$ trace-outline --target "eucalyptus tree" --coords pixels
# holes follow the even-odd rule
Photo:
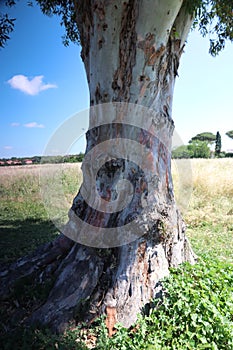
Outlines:
[[[86,135],[87,146],[83,169],[84,182],[74,201],[69,213],[69,220],[59,238],[30,257],[34,266],[25,258],[14,264],[4,277],[4,292],[12,283],[12,275],[17,280],[26,275],[32,275],[40,281],[52,273],[57,278],[46,303],[33,313],[29,320],[45,323],[58,330],[64,329],[72,319],[80,318],[90,320],[100,314],[107,314],[110,334],[116,320],[128,327],[136,320],[137,314],[159,294],[159,282],[169,271],[169,267],[188,261],[194,263],[196,258],[185,235],[185,226],[174,199],[171,171],[171,140],[174,128],[172,116],[172,105],[174,86],[181,56],[184,50],[188,34],[192,26],[197,27],[203,36],[210,34],[210,53],[215,56],[224,48],[226,39],[233,40],[232,12],[232,0],[87,0],[83,1],[37,0],[42,12],[47,15],[58,14],[66,29],[65,44],[70,40],[81,44],[82,50],[81,55],[85,68],[90,94],[90,126]],[[130,199],[126,206],[121,206],[125,191]],[[130,182],[130,191],[124,182]],[[109,207],[115,203],[114,211]]]

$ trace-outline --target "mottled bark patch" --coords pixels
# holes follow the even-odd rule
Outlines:
[[[154,66],[158,57],[165,51],[165,47],[166,46],[162,45],[156,50],[155,39],[155,35],[151,33],[147,33],[145,39],[139,41],[137,46],[144,51],[145,63],[145,67],[146,65],[150,66]]]

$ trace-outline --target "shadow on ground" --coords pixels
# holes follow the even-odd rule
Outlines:
[[[7,263],[12,262],[21,257],[28,254],[36,249],[40,245],[44,243],[52,240],[57,234],[57,230],[53,223],[49,220],[32,219],[20,220],[8,220],[0,219],[0,263]]]

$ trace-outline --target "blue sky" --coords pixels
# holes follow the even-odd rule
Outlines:
[[[20,1],[15,8],[11,10],[11,14],[17,18],[14,32],[6,47],[0,51],[0,128],[1,132],[0,145],[0,157],[25,156],[41,155],[49,140],[58,127],[66,119],[84,109],[88,108],[89,98],[85,74],[80,55],[80,47],[71,44],[68,48],[63,46],[61,37],[64,33],[56,17],[48,18],[41,13],[38,7],[31,8],[26,6],[24,1]],[[226,131],[233,129],[233,114],[232,110],[233,92],[232,86],[233,76],[232,64],[233,54],[233,45],[228,44],[224,52],[214,59],[208,53],[208,38],[204,39],[197,33],[193,32],[189,37],[187,45],[181,61],[178,78],[176,83],[173,107],[173,116],[177,131],[184,143],[199,132],[208,131],[215,133],[219,130],[222,137],[223,149],[233,149],[233,141],[224,135]],[[70,151],[73,153],[85,150],[84,138]],[[80,125],[85,125],[86,121],[80,119]]]

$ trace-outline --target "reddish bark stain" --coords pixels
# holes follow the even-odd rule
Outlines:
[[[116,333],[116,332],[115,328],[114,328],[117,321],[117,316],[116,307],[112,307],[108,306],[106,308],[106,312],[107,316],[105,322],[106,326],[108,330],[109,337],[110,337]]]
[[[140,264],[144,259],[146,250],[146,245],[147,247],[146,241],[144,241],[138,245],[138,252],[137,250],[138,260]]]

